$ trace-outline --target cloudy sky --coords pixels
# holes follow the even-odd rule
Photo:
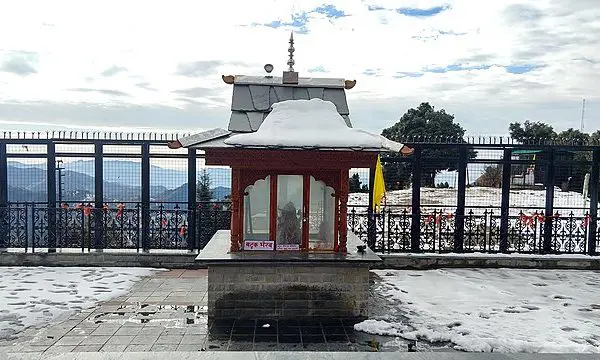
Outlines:
[[[358,85],[347,93],[354,126],[376,131],[391,125],[409,108],[426,101],[453,114],[470,134],[505,134],[510,122],[528,120],[549,122],[558,130],[580,126],[582,99],[586,98],[586,131],[600,129],[600,3],[596,0],[356,0],[318,1],[308,0],[132,1],[65,1],[21,0],[4,3],[0,15],[0,127],[13,130],[90,129],[136,131],[187,130],[227,126],[232,88],[221,81],[221,74],[260,75],[265,62],[274,64],[276,74],[286,69],[288,32],[296,32],[296,69],[302,76],[356,79]]]

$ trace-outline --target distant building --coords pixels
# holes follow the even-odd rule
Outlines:
[[[511,174],[511,188],[545,188],[546,176],[547,156],[545,151],[541,149],[512,150],[512,160],[520,161],[524,161],[523,163],[513,164]],[[575,170],[581,170],[580,164],[574,164],[576,152],[567,150],[555,150],[554,154],[555,172],[555,186],[559,187],[564,191],[582,191],[583,183],[585,172]]]

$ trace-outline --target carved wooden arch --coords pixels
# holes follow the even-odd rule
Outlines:
[[[303,176],[304,180],[304,191],[306,194],[303,198],[304,207],[308,209],[310,201],[309,189],[310,177],[322,183],[327,187],[333,190],[333,194],[335,198],[334,205],[334,251],[341,250],[345,252],[345,232],[340,228],[346,225],[340,218],[340,210],[343,210],[346,197],[344,197],[344,181],[347,183],[348,179],[347,174],[344,180],[344,171],[347,173],[349,169],[343,171],[335,170],[327,170],[285,169],[280,168],[270,169],[259,169],[245,167],[236,169],[238,174],[237,181],[232,181],[232,187],[236,187],[236,189],[232,189],[232,193],[237,195],[236,199],[231,198],[238,206],[233,208],[238,210],[232,214],[232,223],[236,223],[237,235],[232,236],[232,251],[236,251],[243,246],[243,232],[245,219],[243,213],[245,197],[248,186],[254,185],[258,180],[265,180],[268,176],[270,179],[270,189],[269,194],[270,200],[269,213],[270,211],[269,230],[269,238],[276,239],[277,193],[277,175],[296,175]],[[302,248],[308,251],[308,230],[303,234]],[[305,211],[304,216],[308,217],[309,211]],[[341,245],[338,250],[338,244]]]
[[[312,176],[315,180],[320,181],[337,191],[339,182],[339,172],[335,171],[310,171],[270,170],[246,169],[242,169],[241,190],[245,190],[247,186],[252,185],[258,180],[264,179],[268,176],[273,177],[279,175],[305,175]]]
[[[240,191],[244,194],[248,186],[254,185],[257,181],[262,180],[266,180],[267,177],[275,175],[269,171],[244,169],[242,173],[240,184],[241,188]]]
[[[316,181],[320,181],[322,182],[327,186],[333,189],[333,190],[335,194],[338,190],[339,186],[338,187],[339,181],[339,174],[336,172],[319,172],[310,174],[308,175],[312,176]]]

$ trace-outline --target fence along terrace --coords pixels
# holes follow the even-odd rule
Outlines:
[[[206,151],[195,148],[168,149],[165,142],[180,139],[187,145],[204,141],[203,147],[243,133],[255,134],[275,103],[287,100],[308,100],[318,98],[331,103],[349,128],[352,124],[344,91],[355,86],[356,82],[342,79],[295,80],[296,74],[289,70],[284,77],[223,76],[223,81],[234,86],[229,128],[190,137],[174,134],[131,134],[69,131],[25,133],[0,132],[0,248],[51,251],[62,248],[93,249],[132,249],[140,251],[175,249],[200,250],[217,231],[231,229],[231,172],[229,168],[205,166]],[[373,164],[359,165],[369,168],[352,168],[349,188],[347,229],[377,252],[468,252],[548,254],[596,254],[600,243],[598,224],[598,203],[600,144],[592,142],[533,139],[521,141],[498,137],[406,137],[400,141],[415,151],[409,155],[382,155],[387,188],[387,202],[381,212],[374,214],[370,207],[371,196],[353,182],[365,183],[367,191],[372,190]],[[252,218],[237,225],[246,236],[261,239],[267,228],[267,220],[251,202],[263,185],[253,183],[247,196],[251,200],[239,209]],[[317,229],[320,223],[309,212],[309,225]]]
[[[597,216],[598,182],[599,144],[537,139],[522,143],[507,138],[489,137],[441,138],[409,138],[402,141],[416,151],[410,156],[382,156],[387,188],[387,201],[381,213],[373,214],[368,210],[370,195],[350,183],[347,227],[376,252],[504,252],[509,253],[594,254],[600,245]],[[230,169],[204,165],[204,152],[194,149],[169,150],[164,141],[177,139],[175,134],[143,134],[42,132],[38,133],[0,133],[0,213],[2,217],[0,242],[1,248],[44,251],[48,248],[111,249],[201,249],[217,230],[230,228]],[[437,160],[453,167],[453,171],[439,172],[433,185],[424,180],[422,175],[433,172],[431,157],[434,152]],[[532,170],[536,175],[534,186],[520,185],[524,174]],[[350,170],[368,185],[370,176],[368,168]],[[455,233],[460,230],[458,213],[464,208],[464,235],[456,240]],[[207,197],[207,187],[197,181],[207,174],[210,181]],[[480,176],[489,168],[494,175],[491,182]],[[586,196],[582,192],[586,173],[590,174]],[[461,161],[460,152],[476,154]],[[555,153],[555,162],[547,161],[549,152]],[[435,187],[447,180],[449,187]],[[550,233],[544,228],[550,221],[552,225]],[[101,220],[101,227],[96,227],[96,218]],[[555,215],[547,219],[542,213]],[[120,216],[120,204],[125,205]],[[465,202],[459,202],[459,193]]]

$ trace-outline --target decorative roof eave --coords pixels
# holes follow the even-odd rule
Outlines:
[[[214,129],[210,131],[221,131],[222,136],[207,136],[208,131],[184,137],[168,143],[169,148],[173,149],[186,148],[206,149],[207,148],[226,148],[264,150],[291,150],[300,151],[304,150],[323,151],[343,151],[366,152],[384,152],[399,153],[405,156],[412,154],[414,150],[408,146],[385,139],[381,147],[366,148],[360,147],[342,147],[320,146],[297,146],[265,145],[238,145],[226,144],[224,141],[234,134],[223,129]]]
[[[174,141],[168,142],[168,147],[172,149],[187,148],[197,145],[228,137],[233,133],[231,131],[219,128],[216,128],[209,130],[198,133],[180,138]]]
[[[183,147],[183,146],[179,140],[175,140],[173,141],[169,141],[167,144],[167,146],[171,149],[178,149]]]
[[[250,149],[281,150],[303,150],[326,151],[344,151],[367,152],[391,152],[395,153],[398,152],[404,155],[409,155],[413,153],[413,149],[405,145],[401,146],[400,150],[396,151],[391,149],[385,148],[373,148],[351,147],[330,147],[308,146],[297,147],[285,146],[274,145],[262,146],[251,146],[231,145],[228,147],[239,149]]]
[[[297,84],[286,84],[281,77],[265,76],[228,75],[222,75],[222,79],[226,84],[253,85],[289,86],[292,87],[315,87],[338,88],[343,88],[349,90],[355,87],[356,83],[356,80],[347,80],[335,78],[312,78],[300,77]]]

